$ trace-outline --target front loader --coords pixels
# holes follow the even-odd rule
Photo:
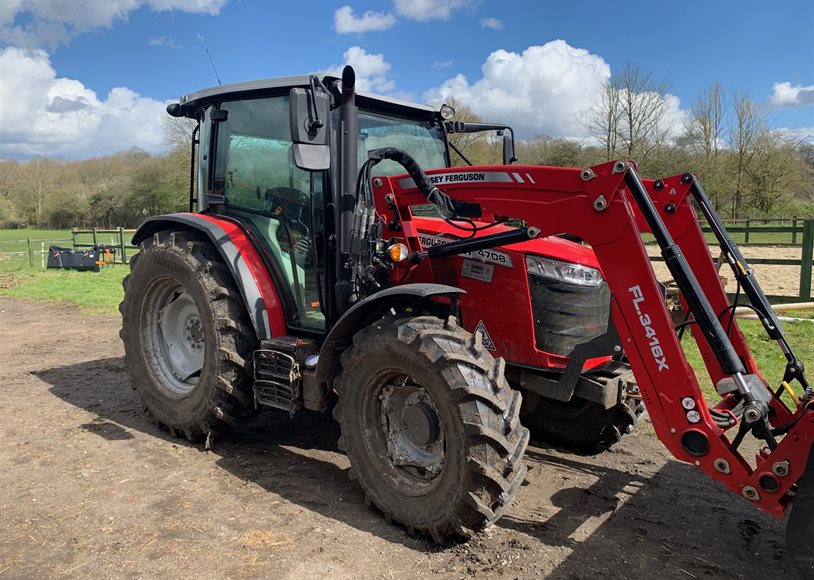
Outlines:
[[[634,428],[645,407],[658,437],[678,460],[691,463],[762,510],[781,518],[794,503],[787,530],[790,551],[799,569],[812,574],[807,538],[814,467],[808,468],[814,415],[804,370],[745,260],[722,226],[696,176],[688,174],[653,181],[640,179],[632,162],[616,161],[582,169],[515,165],[512,129],[502,125],[451,122],[449,112],[355,92],[354,70],[347,66],[341,77],[311,75],[229,85],[197,92],[168,107],[168,113],[198,120],[193,137],[190,212],[148,218],[133,240],[142,247],[126,277],[122,335],[133,385],[149,413],[172,432],[208,442],[228,425],[239,425],[265,406],[295,413],[331,411],[342,427],[339,444],[351,461],[350,474],[385,517],[439,541],[454,535],[466,536],[497,520],[515,498],[526,471],[521,459],[530,436],[587,453],[601,452]],[[742,291],[789,362],[775,389],[762,377],[734,318],[734,306],[725,295],[698,222],[697,211],[708,221]],[[448,133],[498,130],[503,137],[504,165],[450,168]],[[687,319],[675,329],[642,241],[642,233],[653,235],[679,288]],[[697,343],[720,400],[706,402],[679,339],[688,327]],[[763,446],[751,462],[738,451],[747,435]]]

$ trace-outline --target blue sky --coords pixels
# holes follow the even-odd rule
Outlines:
[[[217,82],[204,49],[208,48],[223,83],[324,70],[351,62],[368,89],[424,102],[453,96],[470,104],[485,118],[512,123],[522,138],[540,134],[584,138],[580,117],[611,73],[632,62],[669,82],[671,115],[676,125],[696,95],[717,79],[727,92],[746,91],[776,127],[814,141],[814,2],[802,0],[766,2],[747,1],[619,2],[558,1],[428,0],[289,2],[250,0],[2,0],[0,7],[0,156],[22,159],[38,154],[72,159],[104,155],[136,145],[153,152],[162,151],[161,112],[167,101]]]

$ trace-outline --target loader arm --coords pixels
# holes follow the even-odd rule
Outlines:
[[[612,292],[612,318],[638,383],[657,436],[677,459],[694,464],[714,479],[776,517],[783,517],[793,498],[807,462],[814,433],[814,416],[807,399],[789,401],[791,408],[762,380],[742,333],[728,319],[734,314],[720,281],[689,199],[701,189],[694,177],[680,176],[657,181],[641,181],[631,163],[612,162],[585,169],[528,166],[455,168],[428,172],[429,181],[455,200],[479,205],[483,215],[518,218],[544,236],[568,233],[590,243]],[[724,395],[711,409],[685,356],[640,235],[652,232],[680,289],[682,299],[692,316],[689,322],[712,381]],[[385,229],[384,238],[401,238],[412,250],[421,249],[408,207],[427,202],[411,178],[402,176],[373,180],[378,207],[389,207],[395,217]],[[740,442],[749,432],[767,443],[752,464],[737,450]],[[448,259],[429,257],[411,269],[423,268],[449,276]],[[757,302],[763,292],[753,283],[750,298]],[[738,251],[735,268],[748,269]],[[788,347],[778,326],[776,340]]]

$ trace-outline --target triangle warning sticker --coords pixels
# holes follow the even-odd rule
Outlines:
[[[493,342],[492,341],[483,321],[481,319],[477,325],[475,331],[481,333],[482,337],[482,343],[485,348],[489,350],[496,350]]]

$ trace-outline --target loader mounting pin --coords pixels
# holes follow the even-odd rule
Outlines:
[[[747,423],[754,423],[760,420],[763,416],[761,409],[756,405],[749,405],[744,412],[744,418]]]
[[[742,495],[747,499],[753,501],[760,501],[760,496],[758,492],[754,487],[750,486],[744,486],[742,490]]]
[[[779,477],[786,477],[789,473],[789,462],[786,460],[782,460],[784,461],[777,462],[772,465],[772,472]]]
[[[627,170],[628,166],[628,163],[623,161],[618,161],[614,164],[613,169],[613,173],[623,173]]]
[[[596,198],[593,205],[596,211],[604,211],[607,207],[607,201],[604,196],[605,195],[601,195]]]
[[[689,173],[685,173],[682,177],[681,182],[685,184],[690,182],[693,181],[693,175]]]
[[[663,180],[659,179],[656,179],[658,180],[655,180],[653,185],[656,190],[660,190],[664,188],[664,184]]]
[[[594,172],[589,168],[586,168],[581,171],[580,175],[582,180],[587,182],[595,178],[596,176]]]
[[[719,458],[714,461],[714,466],[716,470],[722,473],[726,474],[730,474],[731,470],[729,464],[724,458]]]

